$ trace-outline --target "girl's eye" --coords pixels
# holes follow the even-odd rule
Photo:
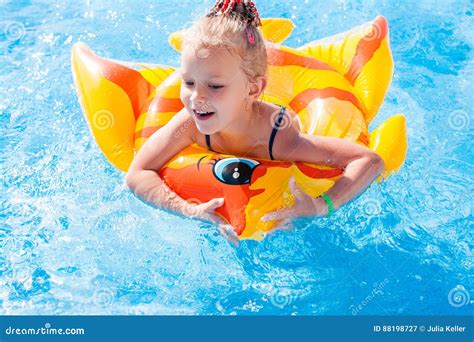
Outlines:
[[[188,81],[184,81],[184,84],[187,86],[193,86],[194,84],[194,82]]]
[[[209,85],[210,88],[215,89],[220,89],[224,87],[220,85],[219,85]]]

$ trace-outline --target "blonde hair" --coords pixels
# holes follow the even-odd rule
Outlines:
[[[183,48],[190,47],[197,51],[202,48],[225,48],[232,54],[239,57],[242,62],[241,68],[250,83],[258,77],[267,75],[267,55],[264,40],[256,24],[249,19],[249,14],[246,9],[242,4],[238,4],[226,15],[217,15],[212,12],[206,16],[200,18],[189,28],[184,33]]]

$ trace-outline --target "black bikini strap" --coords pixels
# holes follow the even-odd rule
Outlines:
[[[279,128],[281,125],[285,111],[286,108],[282,106],[281,107],[280,112],[278,117],[273,128],[270,138],[269,145],[269,153],[271,160],[274,160],[273,154],[272,153],[272,149],[275,137]]]
[[[212,148],[210,142],[210,135],[207,135],[206,133],[205,137],[207,146],[209,150],[215,152]]]

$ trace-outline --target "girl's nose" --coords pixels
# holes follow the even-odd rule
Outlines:
[[[196,86],[191,96],[191,101],[198,103],[206,103],[207,99],[207,96],[204,90],[197,86]]]

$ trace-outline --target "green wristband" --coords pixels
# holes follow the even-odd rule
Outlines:
[[[322,193],[321,196],[324,200],[326,203],[328,207],[328,213],[327,217],[331,216],[334,212],[334,207],[333,203],[331,199],[326,193]]]

